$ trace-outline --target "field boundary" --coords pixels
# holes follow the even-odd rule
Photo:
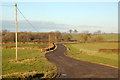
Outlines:
[[[105,64],[102,63],[92,62],[87,61],[80,59],[75,58],[67,54],[67,51],[70,49],[64,44],[63,44],[67,49],[65,53],[64,54],[64,55],[73,59],[85,62],[90,63],[92,63],[100,65],[109,67],[113,68],[120,69],[119,67],[117,67]]]

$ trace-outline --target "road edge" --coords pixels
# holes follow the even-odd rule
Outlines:
[[[48,60],[46,57],[46,56],[45,57],[47,60],[48,61],[53,64],[56,68],[56,74],[50,79],[56,78],[56,77],[58,74],[58,69],[56,65]],[[45,54],[46,55],[46,53],[48,53],[52,52],[57,49],[57,46],[55,42],[54,46],[55,44],[55,48],[52,50],[46,51]]]

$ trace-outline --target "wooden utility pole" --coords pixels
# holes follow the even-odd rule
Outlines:
[[[15,30],[16,42],[16,61],[17,59],[17,3],[15,3],[15,25],[16,29]]]
[[[57,36],[55,31],[55,41],[57,44]]]

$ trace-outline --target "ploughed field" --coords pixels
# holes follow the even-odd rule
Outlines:
[[[45,58],[45,53],[47,52],[41,52],[42,47],[43,48],[47,48],[49,46],[46,44],[25,44],[21,45],[23,44],[18,44],[18,48],[21,47],[28,47],[28,49],[18,49],[18,59],[16,62],[15,58],[16,52],[15,54],[16,50],[13,48],[14,49],[8,48],[4,48],[4,46],[15,46],[15,44],[3,44],[2,55],[2,77],[5,78],[25,78],[25,77],[29,78],[33,77],[31,78],[51,78],[55,76],[57,72],[57,71],[56,67]],[[29,49],[29,47],[34,47],[33,46],[38,48],[36,49]],[[38,47],[39,45],[40,49]]]
[[[118,43],[103,43],[97,42],[99,43],[87,43],[73,44],[65,44],[68,49],[67,54],[72,57],[77,59],[86,61],[91,62],[98,63],[111,66],[118,67]]]

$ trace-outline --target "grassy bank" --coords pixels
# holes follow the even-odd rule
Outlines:
[[[32,50],[28,49],[26,50],[22,49],[18,49],[18,61],[15,61],[15,49],[2,49],[2,74],[4,78],[13,77],[11,78],[22,77],[20,78],[29,77],[31,75],[33,77],[37,77],[41,78],[42,77],[49,78],[53,77],[56,73],[57,70],[55,66],[49,62],[47,60],[45,57],[45,53],[41,53],[40,50]]]
[[[66,48],[67,46],[69,48],[68,53],[68,55],[77,59],[78,59],[91,62],[100,63],[107,65],[118,67],[118,55],[116,53],[110,52],[111,53],[107,52],[99,52],[99,49],[117,49],[118,48],[118,44],[116,43],[83,43],[79,44],[66,44]]]

